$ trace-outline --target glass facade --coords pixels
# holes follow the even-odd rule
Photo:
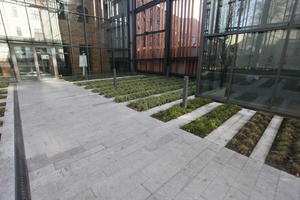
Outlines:
[[[202,64],[200,69],[201,73],[200,91],[202,95],[207,96],[223,101],[227,101],[253,107],[287,113],[294,115],[300,116],[300,29],[299,22],[300,12],[298,0],[210,0],[207,1],[206,10],[205,38]]]
[[[36,52],[41,73],[43,68],[47,64],[50,69],[47,73],[51,74],[53,57],[56,57],[59,74],[66,75],[73,75],[82,73],[82,68],[79,67],[79,56],[84,54],[87,56],[88,68],[88,73],[98,73],[111,71],[114,66],[120,71],[129,71],[128,44],[128,23],[127,17],[128,13],[127,0],[23,0],[19,1],[11,0],[5,0],[0,2],[0,42],[1,50],[0,59],[2,74],[3,77],[13,76],[12,71],[5,68],[14,69],[10,60],[11,50],[14,50],[21,77],[25,74],[29,75],[34,73],[35,69],[34,56]],[[53,47],[55,51],[51,51]]]

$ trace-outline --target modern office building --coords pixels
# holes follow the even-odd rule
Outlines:
[[[300,4],[298,0],[207,0],[205,10],[206,16],[204,44],[200,70],[199,71],[199,83],[200,94],[209,97],[222,101],[236,103],[251,107],[300,116]]]
[[[128,25],[127,21],[128,15],[127,1],[101,0],[24,0],[20,1],[8,0],[0,1],[0,66],[2,73],[2,77],[16,77],[20,79],[37,78],[40,76],[65,75],[73,75],[81,73],[82,69],[79,66],[79,55],[85,54],[87,58],[88,68],[88,73],[96,73],[107,72],[111,70],[113,64],[121,71],[128,71]]]
[[[216,100],[241,104],[245,106],[293,115],[300,116],[300,6],[299,0],[17,0],[2,0],[0,4],[0,66],[2,77],[19,77],[19,79],[37,78],[41,76],[66,75],[82,74],[82,69],[79,65],[79,55],[86,55],[89,74],[108,72],[115,67],[120,71],[128,71],[133,70],[144,72],[165,74],[197,76],[198,95],[212,98]]]

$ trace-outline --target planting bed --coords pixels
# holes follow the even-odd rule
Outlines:
[[[96,79],[111,78],[113,77],[113,74],[111,73],[104,73],[102,74],[89,75],[88,77],[88,80]],[[81,76],[83,75],[79,75],[77,76],[67,76],[63,77],[64,80],[73,82],[74,81],[79,81],[86,80],[86,77]],[[125,72],[121,73],[117,73],[117,77],[129,76],[133,76],[138,75],[138,73],[132,72]]]
[[[177,91],[179,92],[170,92],[159,96],[155,96],[137,100],[130,103],[128,106],[129,107],[138,111],[143,111],[148,110],[155,107],[168,103],[178,100],[182,98],[182,91]],[[189,96],[192,95],[193,95],[195,90],[191,88],[190,90],[189,88]]]
[[[300,119],[290,119],[286,118],[283,122],[273,144],[265,162],[270,165],[280,169],[286,171],[299,177],[300,175]]]
[[[227,145],[226,147],[240,153],[244,155],[249,156],[258,142],[271,121],[273,116],[272,115],[267,113],[257,112],[239,131],[234,137]]]
[[[7,94],[7,90],[4,88],[7,88],[9,84],[10,83],[0,82],[0,99],[4,99],[8,96],[6,96]],[[0,118],[4,117],[5,112],[6,102],[0,102]],[[4,126],[3,125],[3,120],[0,119],[0,127]],[[0,142],[1,140],[1,131],[0,133]]]
[[[197,119],[192,122],[181,127],[182,129],[192,133],[198,136],[203,137],[207,136],[207,135],[218,127],[224,122],[235,114],[242,108],[236,105],[226,104],[218,107],[212,111],[205,115]]]
[[[185,108],[181,107],[181,104],[177,104],[171,107],[166,110],[161,111],[152,115],[152,117],[153,117],[165,122],[175,119],[187,113],[189,113],[204,105],[212,102],[212,100],[199,97],[199,98],[194,99],[187,101],[187,108]]]
[[[123,79],[117,80],[117,87],[113,87],[112,80],[103,80],[80,83],[74,83],[79,86],[83,86],[87,89],[92,89],[92,92],[98,93],[108,98],[115,97],[115,102],[124,102],[157,94],[171,91],[181,89],[183,84],[183,78],[177,78],[173,77],[169,78],[162,76],[153,76],[149,75],[151,76],[125,78]],[[194,84],[192,80],[190,84]]]

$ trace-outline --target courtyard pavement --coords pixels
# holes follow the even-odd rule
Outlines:
[[[29,172],[32,200],[165,200],[227,200],[231,199],[240,200],[300,200],[300,179],[264,164],[260,161],[236,153],[210,140],[201,138],[188,133],[169,123],[165,123],[150,117],[148,112],[140,113],[129,108],[122,104],[118,104],[101,96],[62,80],[51,79],[38,82],[25,82],[18,84],[18,92],[20,105],[26,155]],[[1,141],[10,145],[9,141]]]

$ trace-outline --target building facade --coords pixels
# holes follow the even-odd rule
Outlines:
[[[198,82],[200,95],[213,98],[222,101],[236,103],[246,106],[299,116],[300,116],[300,4],[298,0],[207,0],[205,9],[205,31],[203,52],[199,69],[199,80]]]
[[[98,73],[111,71],[112,67],[116,67],[120,71],[129,71],[128,54],[128,9],[126,0],[24,0],[20,1],[8,0],[0,1],[0,67],[2,74],[2,78],[15,77],[22,79],[31,79],[39,76],[51,76],[55,74],[55,68],[57,68],[57,74],[66,75],[74,75],[82,73],[82,69],[79,65],[79,55],[86,55],[87,59],[87,68],[89,73]]]

